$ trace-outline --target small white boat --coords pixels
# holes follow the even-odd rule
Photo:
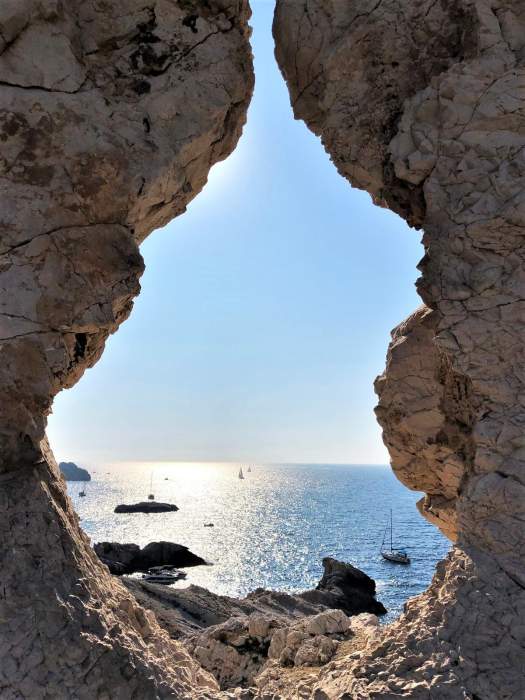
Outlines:
[[[240,479],[244,479],[243,470],[242,472],[242,467],[240,467],[238,477]]]
[[[167,572],[163,573],[153,574],[144,574],[142,579],[148,582],[153,583],[164,585],[168,585],[176,582],[179,578],[181,578]]]
[[[393,548],[393,522],[392,509],[390,512],[390,549],[384,549],[384,545],[388,529],[388,524],[386,526],[380,550],[380,554],[384,559],[394,563],[409,565],[411,561],[406,551],[402,548],[396,549]]]

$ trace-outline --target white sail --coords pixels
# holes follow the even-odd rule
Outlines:
[[[242,472],[242,467],[240,467],[238,477],[240,479],[244,479],[243,470]]]

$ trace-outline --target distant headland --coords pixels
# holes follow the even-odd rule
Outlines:
[[[87,470],[83,468],[79,467],[73,462],[60,462],[59,465],[60,470],[66,481],[91,481],[91,476]]]

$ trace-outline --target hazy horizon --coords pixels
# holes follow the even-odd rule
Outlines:
[[[351,467],[380,467],[391,468],[389,462],[381,463],[363,463],[341,462],[323,462],[275,461],[271,462],[230,460],[226,461],[182,459],[174,460],[165,459],[153,460],[154,459],[100,461],[92,461],[89,465],[86,461],[71,459],[60,460],[60,462],[74,462],[78,467],[101,468],[108,468],[119,467],[129,465],[171,465],[175,466],[182,465],[199,465],[238,466],[250,465],[251,466],[283,466],[281,467],[294,466]]]
[[[421,303],[415,291],[416,265],[422,254],[418,233],[410,230],[398,216],[374,206],[367,194],[354,189],[338,174],[317,137],[293,117],[286,87],[274,59],[271,29],[273,2],[254,0],[252,20],[256,78],[255,92],[242,138],[232,156],[212,169],[208,183],[183,215],[149,237],[141,248],[147,267],[131,317],[108,342],[103,357],[74,388],[58,395],[49,424],[50,443],[58,460],[86,462],[127,461],[207,461],[279,463],[383,464],[389,462],[374,415],[373,379],[383,371],[390,331]]]

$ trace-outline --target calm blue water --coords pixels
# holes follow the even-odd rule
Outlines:
[[[255,465],[243,482],[237,478],[238,464],[127,463],[94,468],[85,499],[78,498],[80,484],[69,482],[69,490],[86,532],[94,542],[105,540],[136,543],[142,546],[151,541],[164,539],[185,545],[214,565],[186,569],[188,576],[179,586],[195,583],[221,594],[242,596],[257,587],[297,591],[315,586],[322,573],[321,558],[330,556],[350,562],[372,576],[377,582],[379,598],[389,610],[388,621],[399,615],[406,600],[424,590],[430,582],[436,562],[446,555],[449,542],[419,515],[415,504],[421,495],[409,491],[397,481],[388,467],[349,465]],[[181,509],[177,513],[157,514],[113,514],[114,505],[147,499],[152,474],[155,499],[174,503]],[[394,541],[408,549],[412,562],[410,568],[389,563],[380,558],[379,549],[390,509],[394,508]],[[203,528],[204,522],[214,522],[215,528]]]

